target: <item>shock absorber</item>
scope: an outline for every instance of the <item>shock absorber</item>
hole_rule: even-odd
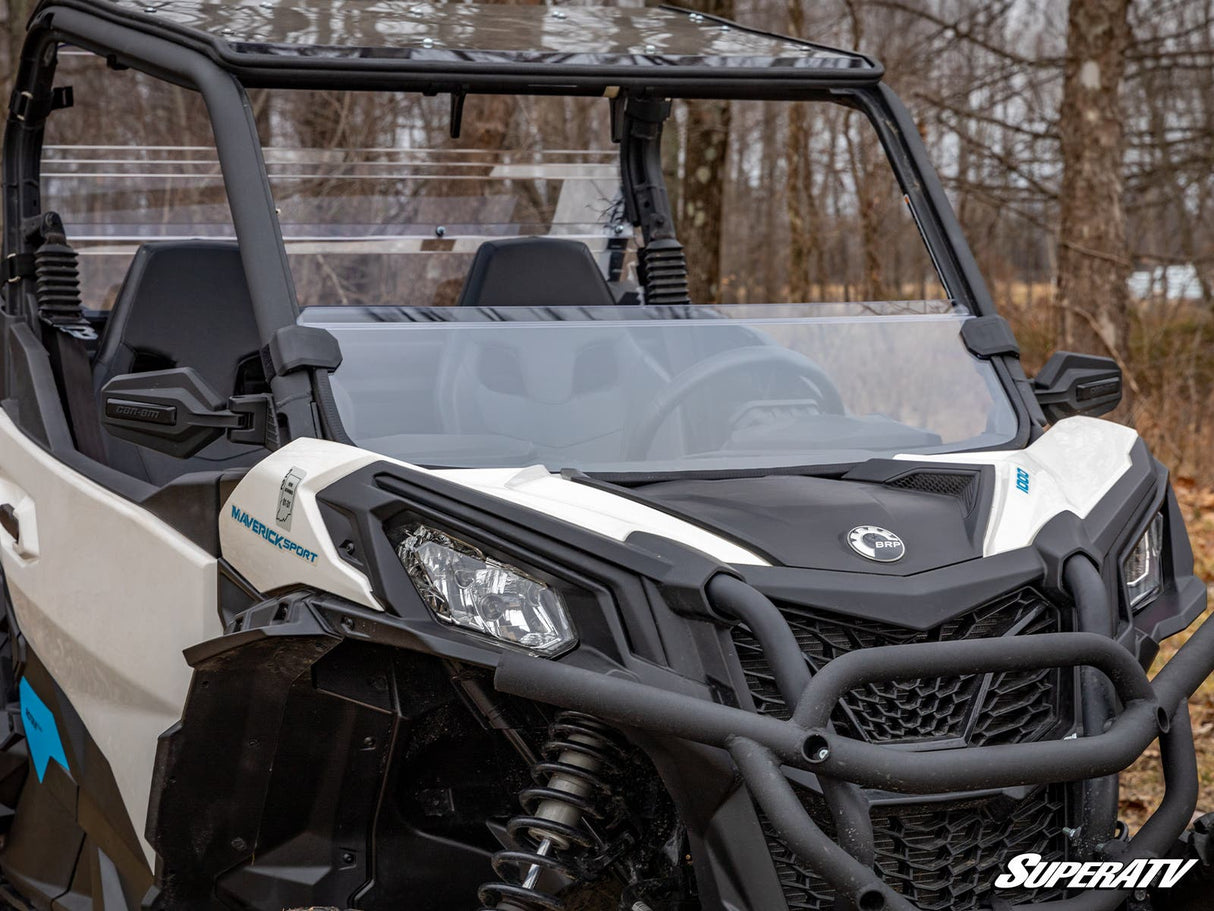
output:
[[[563,710],[549,727],[548,740],[540,747],[541,760],[531,769],[536,786],[523,790],[518,797],[526,815],[511,818],[506,831],[518,848],[500,851],[493,856],[492,865],[501,881],[482,885],[478,893],[484,911],[561,911],[565,907],[560,899],[538,888],[541,875],[548,870],[572,881],[578,878],[576,859],[605,846],[597,826],[609,831],[616,819],[618,802],[611,790],[614,781],[624,752],[618,734],[593,716]]]

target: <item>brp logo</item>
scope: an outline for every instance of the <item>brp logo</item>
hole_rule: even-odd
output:
[[[879,562],[894,562],[901,559],[905,554],[905,546],[901,538],[889,530],[875,526],[864,525],[853,528],[848,534],[847,539],[849,544],[854,551],[867,559]]]

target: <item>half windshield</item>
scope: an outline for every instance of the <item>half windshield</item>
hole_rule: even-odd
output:
[[[553,471],[571,469],[594,473],[734,471],[847,463],[904,453],[953,452],[1008,444],[1017,432],[1016,416],[990,364],[969,354],[959,335],[966,318],[945,301],[920,303],[815,305],[627,306],[592,308],[309,308],[302,320],[336,335],[345,359],[331,379],[343,426],[357,445],[411,463],[444,467],[519,467],[541,464]]]

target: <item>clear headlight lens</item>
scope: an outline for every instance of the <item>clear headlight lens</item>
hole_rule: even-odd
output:
[[[1134,608],[1141,606],[1159,593],[1162,583],[1163,514],[1156,514],[1141,537],[1123,563],[1123,574],[1130,606]]]
[[[419,594],[440,621],[488,635],[504,643],[548,656],[558,654],[577,641],[560,594],[518,569],[486,556],[470,544],[423,525],[412,528],[396,551]]]

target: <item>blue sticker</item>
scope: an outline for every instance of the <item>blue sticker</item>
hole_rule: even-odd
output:
[[[21,715],[30,754],[39,782],[43,781],[49,761],[54,758],[66,772],[70,770],[54,715],[29,684],[24,677],[20,682],[19,688]]]
[[[291,552],[311,563],[315,563],[318,554],[299,545],[248,514],[237,506],[232,504],[230,514],[232,519],[239,523],[277,548]],[[290,513],[286,517],[289,525]]]
[[[1016,468],[1016,488],[1026,494],[1030,492],[1030,476],[1028,472],[1021,468]]]

